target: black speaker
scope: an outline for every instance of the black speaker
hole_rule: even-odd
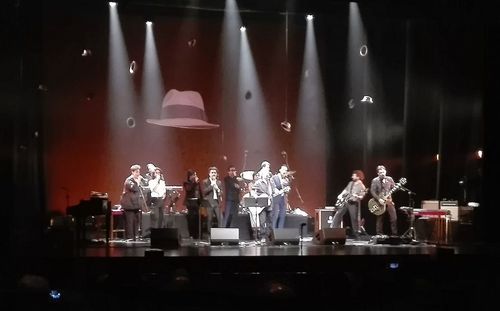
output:
[[[289,244],[298,245],[300,240],[300,229],[298,228],[274,228],[271,235],[271,240],[274,245],[278,245]]]
[[[315,244],[326,245],[334,243],[337,244],[344,245],[346,241],[346,228],[324,228],[316,232],[314,240]]]
[[[180,247],[179,240],[179,234],[177,228],[151,228],[151,233],[150,237],[151,241],[151,248],[170,249],[176,249]]]
[[[211,228],[210,233],[210,241],[211,245],[238,245],[239,243],[239,228]]]

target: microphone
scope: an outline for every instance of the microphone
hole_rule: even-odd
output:
[[[400,186],[401,190],[408,192],[408,194],[413,195],[417,195],[415,194],[417,193],[413,192],[407,188],[403,186]]]

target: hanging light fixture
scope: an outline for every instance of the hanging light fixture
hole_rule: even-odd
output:
[[[288,71],[287,73],[288,65],[288,11],[286,11],[286,15],[285,38],[285,54],[286,56],[285,73],[285,120],[280,123],[281,128],[285,131],[287,132],[291,132],[291,128],[292,126],[287,117],[288,103]]]

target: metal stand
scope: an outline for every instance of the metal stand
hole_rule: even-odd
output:
[[[143,216],[143,212],[148,213],[150,213],[150,209],[147,204],[146,199],[142,190],[142,186],[140,185],[139,184],[139,189],[141,194],[143,206],[140,210],[139,212],[138,229],[138,237],[135,239],[142,240],[144,239],[143,234],[142,222]]]
[[[412,197],[415,193],[404,187],[400,188],[405,191],[407,191],[409,197],[408,202],[409,200],[409,206],[407,207],[401,207],[400,209],[404,210],[407,212],[410,219],[410,224],[409,228],[401,237],[405,239],[410,239],[411,243],[420,243],[417,239],[417,237],[416,230],[414,226],[415,218],[413,210],[414,208],[414,201]]]
[[[408,207],[407,210],[408,214],[410,218],[410,226],[408,230],[404,233],[403,232],[402,238],[410,239],[412,243],[418,243],[416,232],[414,225],[414,219],[415,219],[413,211],[413,207]]]

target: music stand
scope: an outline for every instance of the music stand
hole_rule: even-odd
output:
[[[258,241],[259,237],[258,236],[258,228],[260,228],[260,221],[259,217],[263,210],[269,206],[269,199],[266,195],[265,197],[243,197],[243,204],[248,210],[250,214],[250,220],[256,225],[251,227],[253,227],[255,240]]]

